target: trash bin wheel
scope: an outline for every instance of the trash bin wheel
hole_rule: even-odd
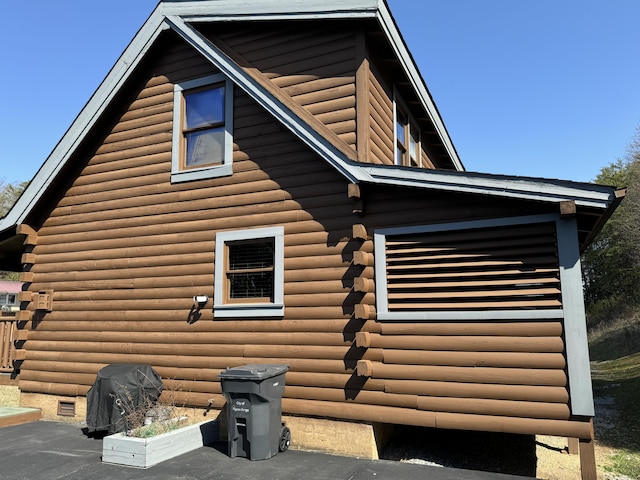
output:
[[[282,426],[280,439],[279,446],[279,452],[283,452],[287,451],[290,445],[291,441],[291,434],[290,429],[286,426]]]

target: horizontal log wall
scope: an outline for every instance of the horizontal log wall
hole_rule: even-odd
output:
[[[236,28],[227,32],[217,26],[212,32],[265,75],[295,101],[305,108],[350,146],[356,149],[356,97],[355,93],[356,55],[356,33],[347,28],[332,29],[309,24],[296,25],[270,24],[265,25],[253,24],[248,30],[240,31]]]
[[[130,104],[115,116],[108,130],[95,132],[95,138],[105,138],[91,156],[75,158],[82,170],[39,229],[26,274],[31,292],[53,290],[52,311],[35,311],[34,301],[25,302],[21,324],[27,331],[20,383],[22,391],[69,396],[85,395],[102,366],[118,362],[148,363],[155,367],[179,400],[194,405],[223,404],[218,374],[227,367],[250,363],[288,363],[283,409],[285,413],[415,425],[583,436],[582,424],[569,418],[561,322],[382,323],[375,321],[375,306],[372,232],[378,227],[523,213],[524,204],[500,205],[454,196],[420,194],[419,199],[407,190],[366,190],[367,216],[353,216],[346,181],[236,88],[233,176],[178,184],[170,184],[172,91],[174,82],[213,73],[189,48],[179,47],[164,52]],[[285,319],[215,319],[210,305],[194,313],[193,294],[213,296],[215,235],[218,231],[284,225],[285,259]],[[238,49],[251,41],[248,35],[224,37]],[[369,238],[355,239],[353,223],[363,223]],[[242,51],[248,57],[266,37],[258,30],[254,46]],[[291,67],[289,80],[315,74]],[[370,378],[357,375],[363,361],[371,370]],[[366,260],[357,265],[353,257]]]
[[[373,66],[369,69],[369,121],[370,151],[371,163],[386,164],[394,164],[395,151],[394,140],[394,116],[393,95],[391,90],[380,80],[381,76]]]

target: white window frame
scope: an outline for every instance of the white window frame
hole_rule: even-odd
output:
[[[233,84],[224,74],[215,74],[204,77],[180,83],[174,85],[173,123],[172,142],[172,159],[171,182],[174,183],[220,177],[232,175],[233,137]],[[225,91],[224,150],[224,157],[221,164],[186,169],[182,168],[181,158],[184,154],[182,149],[184,92],[194,89],[224,82]]]
[[[284,228],[280,226],[247,230],[219,232],[216,234],[215,253],[214,304],[214,317],[223,318],[268,317],[284,317]],[[225,303],[224,289],[226,282],[225,274],[226,250],[225,246],[227,242],[247,240],[257,240],[263,238],[272,238],[274,242],[274,291],[273,302],[267,303]]]

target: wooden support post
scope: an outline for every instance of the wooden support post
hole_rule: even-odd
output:
[[[579,442],[581,477],[582,480],[597,480],[596,462],[595,458],[594,439],[587,440],[585,439],[580,439]]]
[[[594,442],[593,418],[589,420],[590,432],[589,438],[579,438],[579,444],[580,464],[581,470],[581,480],[597,480],[597,475]]]
[[[579,439],[570,437],[570,438],[566,439],[568,440],[568,453],[571,455],[575,455],[579,454]]]

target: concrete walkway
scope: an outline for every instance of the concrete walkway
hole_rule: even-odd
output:
[[[226,453],[227,446],[224,442],[201,448],[145,470],[101,463],[102,440],[86,436],[79,425],[42,421],[37,421],[20,425],[0,428],[0,451],[1,467],[0,475],[3,480],[32,479],[62,479],[69,480],[100,479],[136,480],[191,479],[245,480],[250,479],[281,480],[405,480],[418,479],[441,480],[511,480],[529,478],[516,476],[403,463],[382,460],[376,461],[334,456],[317,453],[290,450],[279,454],[268,460],[252,461],[245,458],[230,458]]]

